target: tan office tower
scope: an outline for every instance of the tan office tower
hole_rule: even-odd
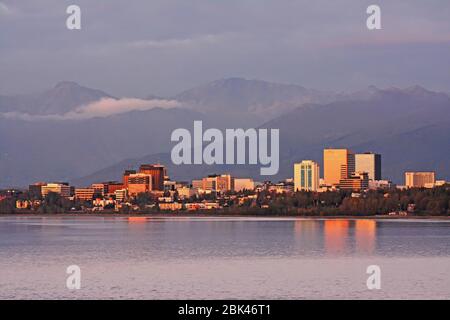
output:
[[[320,169],[319,171],[319,166],[316,162],[309,160],[304,160],[300,163],[294,163],[294,191],[317,191],[319,187],[319,179],[320,179],[319,175]]]
[[[324,180],[325,184],[330,185],[339,185],[341,179],[345,179],[350,177],[355,171],[355,160],[354,153],[347,149],[324,149]]]
[[[231,176],[231,175],[226,174],[224,175],[210,175],[207,177],[202,179],[202,185],[201,189],[206,190],[220,192],[224,192],[229,191],[233,189],[233,180]],[[193,187],[195,188],[194,184],[194,180],[193,183]]]
[[[425,187],[426,184],[434,184],[435,182],[435,172],[405,172],[405,185],[410,188],[420,188]]]
[[[167,174],[166,173],[166,169],[163,165],[155,164],[142,164],[139,169],[139,173],[146,174],[148,174],[152,176],[152,184],[153,190],[164,191],[164,179]]]
[[[368,152],[361,154],[355,154],[355,172],[367,172],[369,180],[381,180],[381,156],[382,155]]]
[[[124,189],[128,189],[128,185],[129,177],[131,174],[136,174],[136,171],[134,170],[126,170],[123,175],[123,185]]]
[[[136,196],[140,193],[147,193],[153,190],[152,187],[152,176],[148,174],[140,173],[136,173],[138,174],[130,174],[128,180],[128,192],[130,196]]]

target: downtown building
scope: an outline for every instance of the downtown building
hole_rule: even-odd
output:
[[[140,174],[146,174],[151,176],[152,182],[152,190],[159,191],[164,191],[164,182],[167,175],[165,166],[158,164],[144,164],[140,166],[139,171]]]
[[[408,188],[421,188],[425,187],[434,186],[436,182],[435,176],[435,172],[405,172],[405,186]]]
[[[371,181],[375,181],[382,180],[381,167],[381,156],[382,155],[368,152],[367,153],[355,154],[355,172],[364,172],[368,173],[368,179]]]
[[[153,190],[152,189],[152,176],[148,174],[140,173],[136,173],[134,174],[130,174],[128,177],[128,194],[131,196],[136,196],[140,193],[148,193]]]
[[[225,174],[221,175],[210,175],[206,177],[199,180],[192,180],[192,188],[196,190],[200,193],[221,192],[225,192],[230,191],[234,189],[233,180],[230,174]]]
[[[349,177],[341,179],[339,184],[339,188],[343,190],[359,191],[363,191],[369,189],[369,180],[368,173],[366,172],[358,172],[351,174]]]
[[[324,149],[323,155],[324,165],[324,183],[329,186],[339,186],[341,180],[349,178],[353,174],[355,173],[355,154],[351,151],[347,149]]]
[[[319,165],[315,162],[311,160],[304,160],[300,163],[294,163],[294,192],[301,191],[311,191],[315,192],[319,190],[320,174],[320,169]]]
[[[249,178],[233,178],[233,191],[240,192],[241,192],[245,190],[254,190],[255,186],[254,180]]]
[[[83,201],[92,201],[94,198],[95,193],[96,195],[96,190],[93,188],[75,188],[75,196],[74,194],[75,199]]]
[[[140,166],[138,171],[134,170],[126,170],[123,175],[122,183],[112,182],[104,186],[104,192],[112,195],[121,190],[127,190],[128,196],[135,196],[140,193],[158,192],[163,193],[165,189],[166,174],[166,170],[165,166],[158,164],[144,164]],[[118,193],[122,196],[122,192]]]
[[[41,189],[42,197],[46,197],[50,193],[55,193],[60,195],[61,197],[68,198],[71,196],[71,188],[68,183],[48,183],[46,184],[41,186]]]
[[[123,187],[124,189],[128,189],[128,184],[130,175],[138,173],[135,171],[137,170],[125,170],[124,174],[123,175]]]

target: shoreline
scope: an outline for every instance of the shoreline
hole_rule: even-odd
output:
[[[190,214],[166,213],[165,214],[159,213],[155,214],[143,213],[124,214],[122,213],[69,213],[43,214],[23,213],[3,214],[0,213],[0,217],[15,217],[58,218],[83,218],[90,217],[97,218],[101,217],[106,218],[160,218],[239,218],[272,219],[276,218],[283,219],[298,219],[313,220],[334,219],[339,220],[343,219],[350,220],[368,220],[372,219],[387,220],[450,220],[450,216],[393,216],[383,215],[365,216],[347,215],[325,216],[313,216],[291,215],[255,215],[219,214],[206,213],[204,214],[194,213]]]

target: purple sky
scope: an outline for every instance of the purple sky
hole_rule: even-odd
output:
[[[88,0],[65,1],[57,0],[24,1],[0,0],[0,94],[26,93],[45,89],[62,80],[72,80],[84,85],[101,89],[114,95],[144,97],[150,94],[169,96],[184,90],[216,79],[234,76],[297,84],[312,88],[351,91],[373,84],[381,87],[421,85],[431,89],[450,92],[450,0],[368,1],[363,0],[309,1],[279,0]],[[65,28],[66,6],[76,4],[82,8],[82,31],[70,31]],[[382,30],[370,31],[365,27],[367,5],[379,4],[382,11]]]

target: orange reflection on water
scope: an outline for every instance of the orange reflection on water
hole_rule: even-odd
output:
[[[349,222],[348,220],[326,220],[324,223],[324,228],[325,250],[329,253],[339,253],[345,251],[346,241],[348,236]]]
[[[317,234],[319,223],[318,221],[310,220],[296,220],[294,223],[294,229],[295,235],[300,237],[304,236],[313,237]]]
[[[131,223],[143,223],[147,222],[147,218],[145,217],[128,217],[128,222]]]
[[[375,247],[376,227],[376,220],[357,220],[355,224],[355,229],[356,249],[360,252],[368,253],[372,253]]]

